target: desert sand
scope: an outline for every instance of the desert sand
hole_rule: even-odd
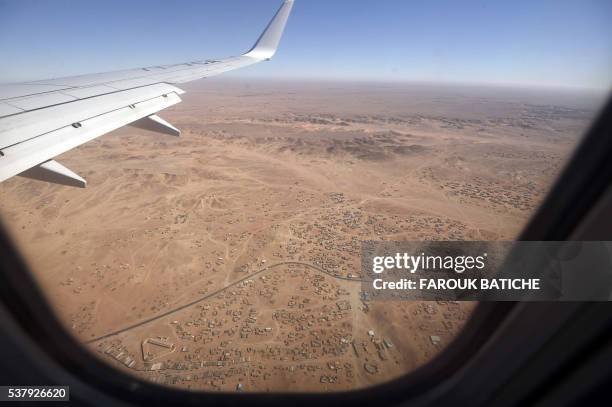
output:
[[[177,138],[126,127],[62,155],[58,160],[88,180],[88,188],[80,190],[16,177],[0,185],[0,211],[54,307],[70,331],[94,353],[117,368],[160,384],[210,391],[343,391],[377,384],[413,371],[439,353],[459,332],[476,304],[447,302],[371,302],[361,294],[360,251],[363,240],[506,240],[515,238],[541,200],[596,113],[598,99],[587,93],[449,85],[280,82],[225,78],[205,80],[185,88],[184,103],[159,114],[184,132]]]

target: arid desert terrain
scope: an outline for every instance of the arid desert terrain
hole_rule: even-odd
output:
[[[128,127],[102,137],[57,158],[89,181],[86,189],[63,187],[17,177],[0,184],[0,212],[67,328],[101,358],[117,368],[160,384],[207,391],[342,391],[374,385],[413,371],[437,354],[460,332],[475,304],[447,302],[371,302],[361,294],[360,249],[364,240],[509,240],[516,237],[596,113],[598,98],[585,93],[450,85],[279,82],[224,78],[205,80],[187,88],[183,103],[159,114],[183,131],[180,139]]]

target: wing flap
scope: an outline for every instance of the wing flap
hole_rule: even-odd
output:
[[[92,97],[99,96],[110,93],[116,92],[118,89],[105,85],[96,85],[88,87],[80,88],[73,88],[61,91],[64,94],[80,99]]]
[[[68,125],[42,135],[1,150],[0,161],[0,182],[34,167],[78,146],[142,118],[149,116],[180,102],[181,100],[176,93],[170,93],[164,96],[160,96],[137,103],[132,107],[128,106],[107,112],[78,122],[79,126]]]
[[[66,88],[66,86],[56,85],[50,85],[31,83],[21,83],[17,84],[0,84],[0,100],[3,101],[14,98],[27,96],[46,93],[61,90]]]
[[[79,99],[60,92],[53,92],[44,94],[13,99],[5,102],[24,111],[28,111],[59,104],[68,103]]]
[[[69,103],[62,104],[3,118],[0,122],[0,149],[2,149],[72,124],[122,108],[164,95],[173,94],[179,95],[184,93],[181,89],[165,84],[158,84],[150,86],[122,91],[91,98],[87,98]]]

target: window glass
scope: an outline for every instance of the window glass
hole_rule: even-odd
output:
[[[426,364],[454,339],[477,304],[462,302],[372,302],[361,293],[361,242],[369,240],[513,240],[525,225],[601,107],[609,91],[611,60],[610,6],[604,2],[487,5],[471,2],[459,6],[399,2],[359,2],[348,7],[317,1],[298,1],[281,50],[273,61],[243,73],[184,85],[183,102],[159,114],[183,132],[179,138],[126,126],[61,155],[57,160],[89,181],[86,189],[79,189],[16,177],[0,183],[0,213],[65,326],[93,353],[116,368],[153,382],[188,389],[210,391],[333,391],[352,390],[386,382]],[[18,2],[13,3],[4,33],[41,16],[21,14]],[[49,25],[49,45],[59,61],[66,38]],[[171,59],[156,48],[134,63]],[[76,24],[83,6],[72,10],[65,4],[66,17]],[[244,7],[253,12],[277,4],[267,1]],[[222,43],[228,29],[206,38]],[[19,77],[15,69],[1,68],[7,77]],[[188,3],[193,13],[207,6]],[[43,44],[42,39],[25,38],[29,44]],[[108,47],[99,37],[94,46]],[[560,29],[571,22],[576,30]]]

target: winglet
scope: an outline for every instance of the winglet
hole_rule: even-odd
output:
[[[276,52],[282,36],[285,27],[293,6],[295,0],[285,0],[283,4],[276,14],[251,50],[243,55],[260,60],[269,60]]]

